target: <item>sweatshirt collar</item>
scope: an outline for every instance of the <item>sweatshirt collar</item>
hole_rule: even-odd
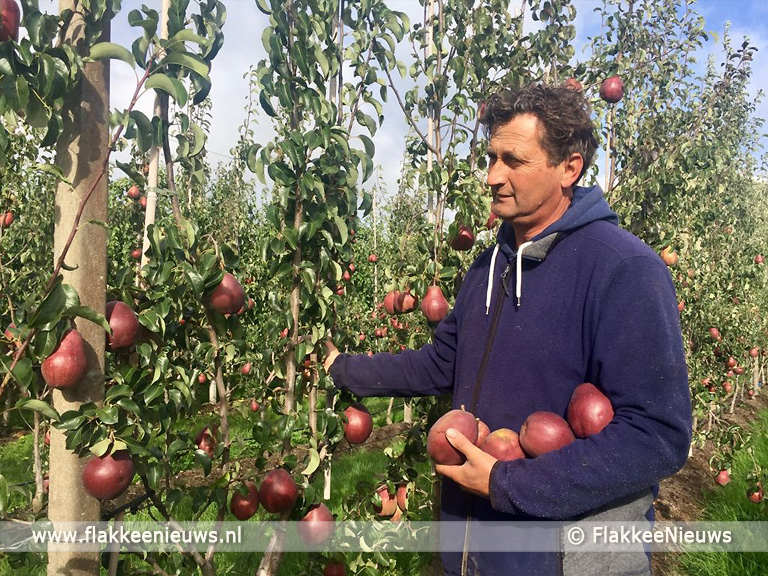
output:
[[[492,256],[486,298],[486,316],[489,311],[494,279],[495,261],[500,250],[507,260],[507,267],[502,275],[502,284],[507,294],[506,278],[514,261],[516,268],[516,306],[521,306],[522,280],[522,259],[526,258],[532,261],[543,262],[561,238],[571,231],[582,227],[592,222],[603,220],[618,226],[618,216],[610,208],[604,198],[602,189],[596,185],[591,187],[575,187],[570,205],[563,216],[532,239],[517,247],[514,231],[511,225],[503,222],[497,234],[497,243]]]

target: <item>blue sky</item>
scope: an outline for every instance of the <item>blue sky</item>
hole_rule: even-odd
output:
[[[210,137],[207,147],[212,162],[226,160],[238,137],[238,127],[242,124],[248,91],[247,81],[244,77],[250,65],[254,65],[265,56],[261,43],[261,33],[268,20],[256,7],[254,0],[223,0],[227,7],[228,19],[224,28],[225,40],[224,46],[214,62],[212,73],[213,88],[211,94],[213,105]],[[726,20],[731,22],[731,38],[737,46],[744,36],[749,36],[758,49],[753,66],[752,92],[756,93],[758,88],[768,85],[768,0],[702,0],[693,8],[705,17],[707,29],[722,35]],[[389,190],[394,191],[404,148],[406,123],[393,97],[385,107],[385,125],[376,135],[377,158],[373,160],[381,165],[383,177]],[[581,49],[588,37],[599,31],[599,17],[593,10],[602,3],[595,0],[573,0],[577,10],[577,57],[587,58]],[[125,108],[133,91],[136,79],[133,72],[124,64],[116,62],[112,64],[112,103],[114,108]],[[159,10],[162,4],[160,0],[123,0],[123,11],[113,24],[112,40],[127,46],[134,39],[134,32],[124,20],[128,11],[145,4]],[[420,21],[422,9],[417,0],[390,0],[389,7],[408,13],[412,22]],[[274,135],[268,117],[259,118],[258,133],[263,145]],[[703,67],[710,51],[719,51],[711,39],[698,59]],[[147,95],[140,102],[139,107],[149,114],[152,106],[152,95]],[[50,11],[56,9],[58,1],[41,0],[41,8]],[[768,117],[768,103],[762,102],[758,109],[758,115],[764,118]],[[518,6],[521,0],[514,0],[512,6]]]

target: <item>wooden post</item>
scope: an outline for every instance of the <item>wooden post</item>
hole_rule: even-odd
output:
[[[58,185],[55,198],[54,262],[58,259],[66,243],[82,198],[88,191],[101,170],[109,144],[109,61],[85,63],[83,77],[77,88],[69,94],[64,104],[63,129],[57,145],[56,163],[72,186],[63,182]],[[81,304],[103,313],[106,302],[107,236],[104,228],[88,221],[108,221],[107,208],[108,179],[104,177],[99,183],[85,209],[79,230],[68,252],[67,263],[73,270],[61,269],[64,282],[74,287],[79,293]],[[48,516],[53,521],[81,521],[94,522],[100,520],[100,502],[86,493],[81,481],[81,474],[85,461],[66,448],[64,434],[52,427],[50,450],[50,486]],[[72,391],[53,390],[53,406],[60,413],[77,409],[85,402],[103,403],[104,390],[104,362],[105,332],[99,325],[79,319],[76,325],[86,343],[89,372]],[[52,576],[98,576],[100,568],[99,554],[95,552],[56,551],[55,546],[49,546],[47,575]],[[82,8],[76,0],[60,0],[60,11],[72,10],[71,20],[64,33],[64,42],[84,56]],[[102,40],[110,40],[109,22],[104,25]]]

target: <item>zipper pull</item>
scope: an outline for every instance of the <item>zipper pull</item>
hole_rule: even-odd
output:
[[[509,263],[501,276],[502,285],[506,296],[509,296],[508,285],[508,275],[512,268],[510,264]]]

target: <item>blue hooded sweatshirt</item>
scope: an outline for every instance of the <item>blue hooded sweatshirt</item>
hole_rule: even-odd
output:
[[[335,385],[361,396],[419,396],[452,393],[452,408],[464,406],[493,430],[506,427],[518,432],[530,413],[549,410],[565,418],[568,404],[575,387],[584,382],[592,382],[611,400],[615,418],[599,433],[533,459],[495,463],[490,478],[490,499],[472,495],[444,477],[441,498],[441,521],[465,521],[470,539],[473,521],[571,520],[651,520],[658,481],[680,469],[686,461],[691,437],[691,403],[674,286],[669,271],[658,255],[638,238],[620,228],[599,187],[575,187],[571,205],[561,218],[533,239],[517,248],[512,227],[504,222],[497,235],[497,245],[483,252],[468,270],[452,311],[436,328],[432,344],[395,355],[339,355],[330,369]],[[650,574],[648,554],[583,555],[552,552],[441,553],[446,574],[550,576],[600,574]]]

